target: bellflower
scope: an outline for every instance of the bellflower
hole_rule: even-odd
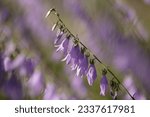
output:
[[[83,77],[87,72],[88,70],[88,59],[84,54],[82,58],[79,62],[79,66],[77,68],[77,76]]]
[[[71,69],[74,70],[75,70],[79,61],[78,60],[78,56],[80,52],[79,46],[78,45],[74,45],[76,46],[73,46],[69,52],[63,60],[62,58],[62,61],[66,61],[66,64],[68,64],[72,62]]]
[[[64,33],[60,28],[57,33],[56,38],[54,41],[54,44],[57,45],[59,44],[60,40],[62,37]]]
[[[68,37],[64,39],[61,43],[61,44],[54,46],[57,47],[57,51],[56,49],[57,53],[59,51],[63,51],[66,56],[68,48],[69,42],[69,38]]]
[[[70,64],[71,60],[71,56],[69,52],[63,60],[62,58],[62,61],[66,61],[66,64]]]
[[[96,69],[94,63],[92,64],[90,64],[87,74],[87,79],[90,86],[92,86],[94,81],[96,80],[97,74]]]
[[[108,83],[107,79],[105,75],[103,75],[101,80],[100,83],[100,95],[105,96],[105,93],[108,87]]]
[[[77,45],[73,47],[74,49],[74,51],[72,51],[71,56],[71,63],[72,61],[71,69],[74,70],[78,67],[79,63],[79,59],[81,58],[81,55],[82,57],[80,49],[78,45]]]

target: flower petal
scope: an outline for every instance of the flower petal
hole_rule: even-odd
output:
[[[104,74],[100,82],[100,95],[105,96],[105,93],[108,87],[108,83],[107,79],[105,75]]]
[[[95,81],[97,76],[96,69],[94,65],[95,64],[91,64],[89,67],[87,74],[87,79],[90,86],[92,86],[94,81]]]

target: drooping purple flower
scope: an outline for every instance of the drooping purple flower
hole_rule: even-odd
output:
[[[71,51],[70,55],[71,53],[71,63],[72,61],[71,69],[74,70],[78,67],[79,63],[79,61],[82,57],[82,55],[80,49],[78,45],[77,45],[73,47],[74,49],[73,50],[75,51]]]
[[[58,29],[57,33],[56,38],[54,41],[54,45],[58,45],[64,33],[61,29]]]
[[[84,54],[82,58],[79,62],[79,64],[77,68],[77,76],[83,77],[88,71],[88,59]]]
[[[70,64],[71,60],[71,56],[69,52],[63,60],[62,58],[62,61],[66,61],[66,64]]]
[[[3,90],[6,96],[11,99],[22,99],[23,97],[23,88],[21,82],[13,72],[11,76],[4,84]]]
[[[79,58],[80,50],[78,45],[74,45],[64,59],[62,59],[62,61],[66,61],[66,64],[72,63],[71,68],[73,70],[75,70],[77,67],[78,62],[79,64]]]
[[[54,46],[57,47],[57,51],[56,49],[57,53],[59,51],[63,51],[64,53],[64,55],[66,55],[68,50],[69,41],[69,37],[65,38],[61,43],[62,44],[56,45]]]
[[[96,80],[97,74],[96,69],[94,64],[90,64],[87,74],[87,79],[90,86],[92,86],[95,80]]]
[[[108,87],[108,83],[107,79],[105,75],[103,75],[100,82],[100,95],[105,96],[105,93]]]

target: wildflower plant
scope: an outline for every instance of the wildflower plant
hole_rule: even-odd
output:
[[[120,81],[116,75],[111,71],[111,69],[106,66],[95,54],[91,51],[80,41],[78,37],[71,33],[71,32],[65,25],[59,14],[56,10],[57,9],[51,8],[47,13],[45,17],[47,18],[50,14],[54,13],[55,16],[56,14],[57,19],[55,24],[53,25],[52,30],[52,31],[57,30],[56,38],[54,41],[54,46],[58,49],[55,51],[63,51],[64,55],[64,57],[62,60],[62,61],[66,61],[66,64],[71,64],[71,70],[75,71],[76,72],[76,76],[81,77],[86,76],[89,85],[92,86],[97,77],[97,72],[99,71],[101,71],[96,69],[95,64],[99,63],[99,65],[103,67],[102,72],[102,76],[100,80],[100,95],[105,96],[107,91],[109,88],[110,86],[110,95],[111,95],[113,99],[117,99],[118,93],[119,92],[121,87],[123,88],[130,97],[130,98],[134,100],[134,98],[127,89]],[[70,50],[69,48],[69,43],[72,43],[71,48]],[[110,76],[109,78],[105,75],[110,74]]]

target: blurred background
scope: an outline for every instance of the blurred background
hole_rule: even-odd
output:
[[[56,16],[52,14],[45,20],[45,16],[47,12],[50,8],[55,8],[59,12],[60,16],[67,27],[73,34],[78,35],[79,39],[101,60],[108,66],[119,79],[121,82],[136,99],[150,99],[150,23],[150,0],[75,0],[1,0],[0,3],[0,99],[92,99],[97,100],[106,99],[111,100],[112,98],[110,94],[109,87],[105,97],[100,95],[100,80],[102,76],[101,73],[102,68],[100,64],[96,62],[95,64],[98,76],[93,86],[89,86],[86,77],[82,78],[75,78],[75,72],[70,70],[70,66],[61,61],[64,57],[61,52],[56,52],[56,48],[54,48],[54,41],[56,37],[57,30],[52,32],[51,29],[53,25],[57,20]],[[130,98],[123,88],[120,88],[117,99],[123,100]],[[113,76],[107,75],[108,81]]]

